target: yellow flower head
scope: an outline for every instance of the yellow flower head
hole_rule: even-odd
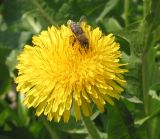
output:
[[[68,122],[70,115],[71,108],[73,108],[74,113],[76,120],[79,120],[81,116],[81,110],[84,116],[90,116],[92,113],[91,107],[91,103],[95,103],[99,110],[102,112],[104,111],[104,105],[107,103],[113,104],[112,98],[118,99],[123,90],[122,86],[126,83],[122,74],[127,71],[119,67],[123,64],[118,63],[121,56],[121,52],[119,50],[119,44],[115,42],[115,37],[111,34],[105,36],[99,28],[92,29],[91,26],[87,25],[85,22],[80,25],[84,32],[82,36],[85,35],[88,41],[88,48],[83,47],[76,34],[74,34],[72,29],[71,29],[70,25],[63,25],[59,28],[53,26],[46,31],[42,31],[40,35],[33,37],[33,46],[25,45],[24,50],[18,57],[19,63],[17,67],[19,71],[16,80],[17,86],[17,90],[25,94],[24,103],[28,108],[32,107],[36,108],[36,115],[38,116],[42,114],[42,113],[47,116],[49,120],[55,119],[58,123],[63,115],[64,122]]]

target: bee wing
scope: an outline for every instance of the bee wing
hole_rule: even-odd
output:
[[[87,22],[87,20],[86,16],[82,15],[84,16],[81,16],[79,21],[80,23],[85,22]]]
[[[74,22],[72,20],[68,20],[67,22],[67,26],[68,24],[69,26]]]

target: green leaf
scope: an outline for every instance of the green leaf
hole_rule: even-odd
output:
[[[17,126],[21,125],[19,119],[18,119],[16,111],[12,109],[11,108],[7,102],[1,99],[0,104],[0,110],[6,111],[8,114],[6,114],[10,116],[9,117],[7,117],[6,121],[7,119],[7,123],[8,121],[12,122],[15,126]]]
[[[102,25],[100,26],[103,26],[106,32],[114,32],[118,30],[121,30],[122,28],[122,27],[119,23],[115,18],[111,17],[112,18],[105,18],[102,23],[102,21],[98,21],[101,23],[98,23]]]
[[[16,0],[12,1],[4,1],[4,8],[3,13],[5,22],[9,25],[15,24],[19,21],[20,21],[21,18],[23,14],[27,11],[32,9],[32,6],[28,1],[24,0]]]
[[[101,13],[96,20],[96,22],[98,22],[102,20],[103,20],[104,17],[116,6],[119,0],[110,0],[106,3],[105,7]]]
[[[14,127],[12,131],[3,131],[2,130],[1,135],[7,137],[7,139],[9,138],[13,139],[13,137],[16,139],[23,139],[21,138],[26,139],[35,139],[31,132],[26,128],[22,127]]]
[[[135,125],[138,126],[140,126],[144,124],[144,123],[150,119],[150,116],[148,116],[139,120],[135,121]]]
[[[125,105],[121,102],[116,101],[118,102],[113,106],[108,106],[108,117],[107,115],[108,120],[107,131],[108,135],[108,139],[120,139],[124,138],[129,139],[136,139],[134,138],[138,139],[138,135],[136,134],[136,130],[134,126],[134,123],[132,115],[130,113]]]
[[[41,139],[41,135],[40,132],[42,132],[43,126],[41,123],[37,122],[34,123],[34,122],[30,125],[29,130],[32,134],[33,134],[35,138]]]
[[[133,29],[129,30],[131,29],[122,30],[114,33],[116,34],[116,35],[121,37],[128,41],[130,45],[131,54],[133,54],[137,56],[140,56],[138,55],[142,54],[143,50],[143,46],[144,48],[143,44],[144,34],[143,29],[139,28],[140,29],[136,28],[138,29]]]
[[[11,81],[9,74],[9,72],[6,66],[6,65],[0,63],[0,68],[1,66],[0,71],[0,96],[1,96],[9,90]]]
[[[135,96],[129,96],[129,94],[122,96],[122,98],[127,100],[128,101],[132,103],[134,103],[139,104],[144,102],[142,101],[137,97]],[[128,95],[128,96],[127,97],[127,95]]]
[[[147,63],[145,64],[151,65],[147,67],[149,68],[145,70],[148,70],[149,76],[148,74],[150,81],[149,79],[148,85],[150,88],[151,90],[151,86],[152,87],[158,84],[160,85],[160,70],[158,66],[158,63],[156,63],[156,49],[153,47],[151,47],[146,58],[147,58]]]
[[[156,100],[160,101],[160,95],[159,97],[156,91],[157,90],[151,90],[150,89],[149,94],[152,98],[152,99],[156,99]]]
[[[38,15],[33,11],[29,11],[31,12],[25,12],[27,13],[23,14],[21,21],[21,24],[22,28],[28,31],[28,35],[30,33],[31,36],[31,33],[36,34],[40,32],[42,28],[42,25],[39,19],[38,20]],[[27,37],[27,31],[26,33],[24,34],[24,38],[25,38],[25,34],[26,34]]]
[[[155,0],[152,0],[151,3],[151,13],[148,15],[147,15],[146,19],[149,24],[152,25],[153,29],[157,29],[156,28],[160,23],[160,11],[159,13],[160,1],[158,0],[159,1]]]
[[[4,31],[2,32],[1,30],[0,35],[0,62],[4,62],[6,57],[12,49],[14,49],[19,46],[18,43],[18,39],[20,35],[20,33],[18,32]]]
[[[60,8],[59,8],[57,13],[56,16],[56,20],[61,21],[62,25],[65,21],[64,18],[67,18],[65,19],[69,18],[70,14],[69,14],[71,10],[72,7],[70,7],[72,6],[67,3],[63,3]]]
[[[147,122],[148,120],[152,120],[151,119],[156,117],[160,115],[160,108],[159,108],[153,112],[148,116],[136,121],[135,120],[135,125],[140,126]]]
[[[0,122],[0,126],[3,126],[8,118],[10,117],[10,113],[9,113],[8,109],[4,110],[0,113],[0,120],[1,118]]]
[[[49,25],[56,24],[56,23],[53,18],[53,16],[54,10],[49,7],[46,2],[47,1],[37,0],[29,0],[30,3],[32,3],[33,7],[36,8],[36,12],[40,14],[41,15],[40,19],[42,19],[43,16],[43,21],[46,21],[42,23],[46,23],[45,22]]]
[[[60,125],[52,122],[47,121],[47,119],[43,118],[41,118],[42,121],[44,126],[48,132],[51,138],[52,139],[57,138],[55,139],[60,139],[66,136],[66,134],[65,133],[61,134],[59,127],[56,126]]]
[[[26,41],[27,41],[30,36],[30,33],[22,32],[23,33],[16,32],[12,32],[8,30],[5,31],[1,31],[0,34],[0,68],[0,92],[1,94],[5,93],[10,86],[11,80],[10,76],[11,77],[14,77],[14,72],[13,74],[16,64],[16,58],[19,52],[19,50],[13,50],[22,47]]]
[[[70,119],[70,120],[68,124],[66,124],[62,122],[60,122],[60,123],[56,125],[56,127],[65,132],[75,134],[87,134],[88,133],[86,128],[84,126],[82,122],[81,121],[76,122],[75,119],[75,118],[71,116]],[[75,121],[76,123],[75,125]]]
[[[128,64],[129,62],[128,66],[127,64],[128,73],[125,74],[125,77],[127,81],[126,87],[126,91],[128,94],[132,94],[132,96],[136,96],[139,97],[141,93],[142,89],[141,91],[141,71],[140,73],[141,64],[140,59],[135,56],[136,55],[131,55],[129,58]]]
[[[90,117],[86,117],[83,115],[82,114],[84,125],[85,123],[85,126],[87,129],[89,135],[92,139],[96,138],[97,139],[101,139],[101,135],[99,131],[96,127],[94,123],[91,119]]]
[[[17,115],[19,119],[19,121],[22,127],[23,126],[27,126],[29,123],[30,119],[29,115],[28,110],[24,105],[23,103],[24,97],[24,95],[22,94],[18,94],[17,111],[18,109],[17,114],[19,115]]]
[[[14,78],[15,78],[14,70],[15,70],[17,63],[17,57],[20,52],[18,51],[20,50],[12,50],[12,51],[9,56],[8,56],[6,60],[6,64],[8,67],[10,74],[11,77]]]
[[[129,63],[129,56],[131,55],[130,48],[130,43],[126,40],[123,38],[119,36],[116,36],[115,34],[116,40],[116,42],[120,44],[120,50],[122,54],[121,60],[124,60],[123,63]]]

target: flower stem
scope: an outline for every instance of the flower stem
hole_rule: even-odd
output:
[[[150,85],[149,83],[150,79],[148,75],[150,74],[149,69],[149,63],[148,65],[149,61],[148,59],[149,55],[149,50],[152,46],[152,41],[150,40],[150,36],[152,28],[146,21],[145,19],[143,22],[145,30],[144,35],[145,33],[144,45],[144,49],[142,57],[142,84],[144,104],[144,108],[145,116],[147,117],[149,114],[149,98],[150,100],[148,93],[149,95],[149,85]],[[143,14],[144,20],[150,12],[151,4],[151,0],[144,0],[143,9]],[[149,120],[147,123],[147,126],[146,130],[148,138],[151,139],[151,132],[150,134],[151,124]]]
[[[145,49],[144,50],[142,57],[142,83],[143,95],[144,107],[144,111],[146,118],[149,114],[149,94],[148,96],[149,92],[149,82],[150,80],[148,74],[149,76],[149,70],[148,59],[149,55],[148,57],[149,53],[147,52],[149,52],[149,48],[147,47],[149,47],[147,43],[146,42],[148,42],[149,36],[148,38],[148,34],[147,33],[146,41],[144,44]],[[147,128],[146,130],[148,138],[150,139],[150,126],[151,128],[150,122],[147,122]]]
[[[47,120],[45,119],[43,119],[43,124],[44,126],[48,132],[51,138],[52,139],[56,139],[54,138],[59,139],[60,139],[60,138],[55,130],[55,128],[51,127]]]
[[[124,3],[124,11],[125,21],[125,25],[126,27],[129,23],[128,16],[129,18],[129,12],[130,0],[125,0]]]
[[[151,1],[152,0],[144,0],[143,8],[144,10],[143,9],[143,14],[144,18],[148,15],[150,11]]]
[[[83,120],[86,127],[88,131],[88,132],[92,138],[93,139],[101,139],[101,138],[100,134],[98,130],[91,119],[89,118],[91,117],[87,117],[83,116],[83,115],[82,113]]]

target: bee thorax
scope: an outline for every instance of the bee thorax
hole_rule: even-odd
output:
[[[89,47],[89,43],[88,40],[84,34],[77,36],[78,41],[79,41],[82,46],[88,48]]]

